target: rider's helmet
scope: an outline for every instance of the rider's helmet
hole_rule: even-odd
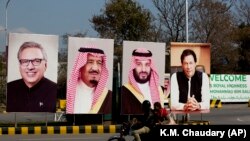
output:
[[[150,101],[146,100],[144,100],[142,104],[142,108],[144,112],[146,112],[150,111],[151,107],[151,105]]]

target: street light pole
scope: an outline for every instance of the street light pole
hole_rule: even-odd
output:
[[[188,0],[186,0],[186,42],[188,43],[189,42],[188,39]]]
[[[5,7],[5,33],[6,45],[7,48],[8,44],[8,26],[7,19],[8,21],[7,14],[7,10],[10,0],[8,0]]]
[[[186,0],[186,41],[188,44],[189,40],[188,37],[189,39],[188,30],[188,0]],[[185,116],[184,120],[187,122],[189,119],[190,114],[189,116],[188,112]]]

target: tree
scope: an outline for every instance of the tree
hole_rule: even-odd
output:
[[[131,0],[109,0],[105,5],[104,9],[101,10],[102,14],[98,15],[94,15],[92,19],[90,21],[93,25],[93,27],[99,34],[101,38],[110,38],[114,39],[115,45],[116,47],[120,45],[122,45],[123,40],[146,41],[148,41],[152,39],[153,31],[151,23],[152,23],[152,15],[149,10],[145,9],[141,6],[135,1]]]
[[[168,54],[165,59],[166,65],[165,70],[166,72],[170,72],[170,67],[169,69],[170,63],[170,42],[182,42],[186,41],[185,35],[186,21],[185,23],[186,16],[185,18],[186,12],[185,7],[186,5],[185,0],[154,0],[152,1],[158,12],[157,22],[158,26],[155,29],[156,36],[158,39],[154,41],[161,41],[166,43],[167,44],[166,49],[166,54]],[[189,11],[192,9],[194,0],[191,0],[190,6],[189,7]]]
[[[248,0],[240,0],[240,2],[239,0],[237,4],[236,2],[236,10],[237,12],[236,17],[239,19],[237,19],[241,25],[243,23],[247,25],[250,25],[250,4]]]
[[[78,32],[74,34],[66,33],[63,35],[62,34],[63,43],[66,44],[68,43],[68,38],[69,36],[74,37],[85,37],[87,34],[86,30],[85,32],[81,33],[83,32]]]
[[[119,61],[121,65],[122,57],[121,58],[122,53],[122,47],[123,40],[138,41],[156,41],[158,37],[157,30],[153,24],[153,16],[149,10],[143,8],[140,4],[133,0],[109,0],[105,4],[104,9],[102,9],[100,15],[94,15],[90,21],[93,25],[92,26],[98,33],[101,38],[109,38],[114,39],[114,47],[115,45],[114,52],[115,56],[114,63],[114,70],[116,71]]]
[[[239,44],[239,50],[238,48],[239,54],[238,64],[236,70],[236,71],[242,73],[249,73],[250,71],[250,58],[249,60],[250,52],[250,25],[246,25],[243,23],[236,29],[235,30],[233,36],[233,40],[238,46]]]
[[[185,0],[153,0],[153,3],[159,12],[158,15],[158,21],[160,25],[159,29],[161,29],[160,37],[163,38],[166,43],[169,44],[169,42],[183,42],[187,39],[185,37],[186,21],[185,23],[186,17],[186,5]],[[189,11],[191,11],[194,4],[194,0],[191,0],[189,6]]]
[[[211,61],[212,73],[232,73],[234,70],[237,63],[238,58],[237,45],[236,48],[232,40],[232,34],[235,28],[234,19],[230,9],[232,5],[231,1],[224,2],[223,0],[220,1],[216,0],[199,0],[195,6],[194,11],[190,13],[191,20],[192,26],[192,32],[191,34],[194,42],[211,43],[212,46],[211,51]],[[231,53],[234,52],[234,54]]]
[[[240,57],[238,62],[237,71],[241,73],[249,73],[250,71],[250,58],[249,60],[250,52],[250,5],[249,1],[245,0],[240,0],[242,1],[238,1],[235,6],[236,6],[236,12],[235,16],[237,20],[238,25],[239,25],[237,29],[235,29],[235,30],[233,38],[234,42],[239,45],[239,51]]]
[[[6,61],[5,58],[6,54],[1,52],[0,53],[0,108],[1,106],[6,104],[6,86],[7,82],[6,78],[7,78],[6,76],[7,72],[6,67],[7,69],[6,65]],[[1,108],[0,110],[1,112]]]

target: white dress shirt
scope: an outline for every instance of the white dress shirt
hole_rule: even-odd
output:
[[[85,83],[80,80],[79,79],[76,91],[76,93],[74,107],[74,113],[89,113],[89,112],[91,108],[92,103],[93,95],[94,88],[92,88],[88,87]]]
[[[173,73],[171,79],[171,96],[170,94],[171,102],[171,109],[174,110],[183,110],[185,103],[180,103],[179,100],[179,88],[177,80],[177,73]],[[200,106],[201,106],[201,110],[209,109],[210,107],[210,96],[209,83],[209,79],[206,73],[202,73],[202,80],[201,97],[201,102],[199,102]],[[191,86],[190,82],[192,81],[188,81],[188,99],[190,96],[190,90]]]
[[[149,82],[147,82],[143,84],[139,83],[137,83],[139,88],[143,95],[144,96],[144,100],[149,100],[151,104],[151,107],[153,105],[152,102],[151,94],[150,89]]]

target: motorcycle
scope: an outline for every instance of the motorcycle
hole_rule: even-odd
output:
[[[125,137],[129,135],[133,135],[131,134],[133,130],[138,129],[139,127],[137,123],[137,119],[134,119],[130,122],[123,122],[119,135],[116,135],[109,138],[108,141],[126,141],[126,138]],[[141,134],[140,137],[142,141],[149,141],[149,140],[153,138],[151,137],[150,139],[150,135],[151,136],[153,135],[150,133],[146,133],[148,134]]]

